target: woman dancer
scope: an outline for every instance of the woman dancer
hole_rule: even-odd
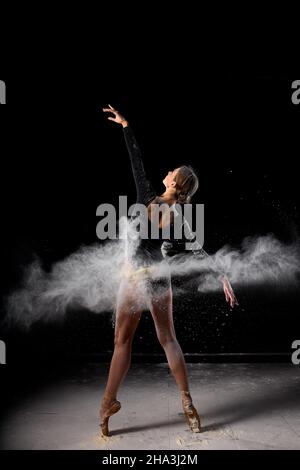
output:
[[[140,282],[133,276],[127,277],[121,285],[115,314],[116,316],[114,342],[114,351],[110,366],[108,378],[100,409],[100,424],[103,435],[109,435],[108,424],[109,417],[121,409],[121,404],[116,398],[119,387],[130,367],[132,341],[142,313],[143,307],[139,297],[148,298],[147,304],[153,318],[158,339],[165,352],[169,366],[179,388],[184,413],[192,432],[200,432],[200,419],[197,411],[193,404],[188,381],[186,363],[175,333],[172,308],[172,292],[170,274],[168,273],[162,277],[155,279],[150,276]],[[163,181],[166,190],[161,195],[157,195],[146,176],[142,160],[141,152],[128,121],[115,109],[110,105],[102,110],[106,113],[111,113],[108,119],[122,126],[125,139],[130,158],[137,194],[137,202],[147,207],[147,221],[149,225],[158,220],[160,237],[155,239],[141,239],[134,255],[133,266],[137,268],[143,266],[146,274],[148,267],[164,259],[162,249],[161,230],[174,222],[171,211],[161,213],[159,219],[155,218],[155,212],[161,204],[166,204],[170,207],[177,203],[188,203],[198,187],[198,179],[191,167],[183,166],[168,172]],[[229,281],[224,276],[223,285],[226,300],[233,307],[237,302]],[[139,287],[142,294],[138,294]]]

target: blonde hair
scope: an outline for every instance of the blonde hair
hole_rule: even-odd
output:
[[[179,203],[189,203],[192,197],[198,189],[199,185],[199,181],[197,176],[193,168],[185,165],[180,167],[174,179],[176,183],[176,187],[177,199]]]

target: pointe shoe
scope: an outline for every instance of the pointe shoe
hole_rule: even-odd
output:
[[[201,425],[200,418],[197,411],[192,402],[192,399],[189,391],[182,391],[181,394],[183,409],[188,422],[190,428],[192,432],[201,432]]]
[[[100,412],[100,417],[101,421],[99,425],[101,428],[102,434],[105,436],[109,436],[108,421],[110,416],[111,416],[119,411],[121,407],[121,403],[118,400],[104,397],[106,398],[103,398],[102,404]],[[101,414],[102,414],[102,418],[101,419]],[[102,412],[104,409],[103,414]]]

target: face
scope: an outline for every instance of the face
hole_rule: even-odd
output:
[[[174,169],[176,170],[170,171],[169,171],[165,178],[164,177],[163,184],[164,184],[166,188],[175,187],[176,183],[174,180],[174,179],[177,174],[179,170],[179,168]]]

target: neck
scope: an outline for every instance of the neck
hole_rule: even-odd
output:
[[[166,189],[166,191],[160,196],[164,201],[165,202],[170,205],[174,204],[177,201],[176,192],[174,189],[170,188],[171,189]]]

